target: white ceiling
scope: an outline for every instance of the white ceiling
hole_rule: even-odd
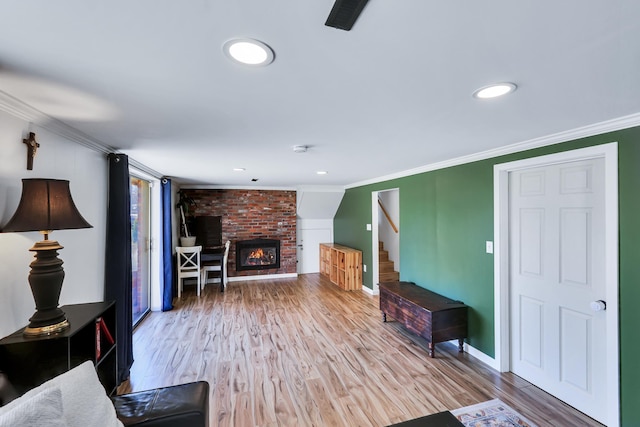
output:
[[[334,0],[184,0],[0,0],[0,91],[68,124],[102,144],[126,153],[135,161],[184,183],[240,186],[348,185],[640,112],[640,0],[487,1],[370,0],[351,32],[324,26]],[[223,42],[236,37],[257,38],[274,48],[276,59],[269,67],[251,68],[232,63],[222,52]],[[519,89],[505,98],[481,101],[470,96],[476,88],[498,81],[514,81]],[[307,153],[293,153],[293,145],[309,145]],[[245,173],[232,172],[233,166],[246,168]],[[317,176],[316,170],[327,170],[327,176]]]

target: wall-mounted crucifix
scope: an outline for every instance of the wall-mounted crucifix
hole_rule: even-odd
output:
[[[36,142],[35,137],[35,133],[31,132],[30,131],[28,139],[23,139],[23,143],[27,145],[27,170],[33,170],[33,159],[35,158],[37,150],[40,146],[40,144]]]

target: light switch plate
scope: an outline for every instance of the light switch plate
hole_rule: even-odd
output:
[[[370,224],[366,224],[366,230],[368,231],[372,231],[372,225]]]
[[[486,241],[486,253],[492,254],[493,252],[493,242],[491,241]]]

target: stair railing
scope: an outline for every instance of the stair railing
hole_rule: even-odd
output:
[[[382,210],[387,220],[392,228],[396,234],[398,233],[398,229],[391,218],[384,206],[381,200],[378,197],[378,203]]]

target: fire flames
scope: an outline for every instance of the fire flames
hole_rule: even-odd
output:
[[[252,250],[247,257],[246,261],[246,265],[268,265],[273,263],[273,254],[265,252],[262,248],[257,248],[259,249]]]

